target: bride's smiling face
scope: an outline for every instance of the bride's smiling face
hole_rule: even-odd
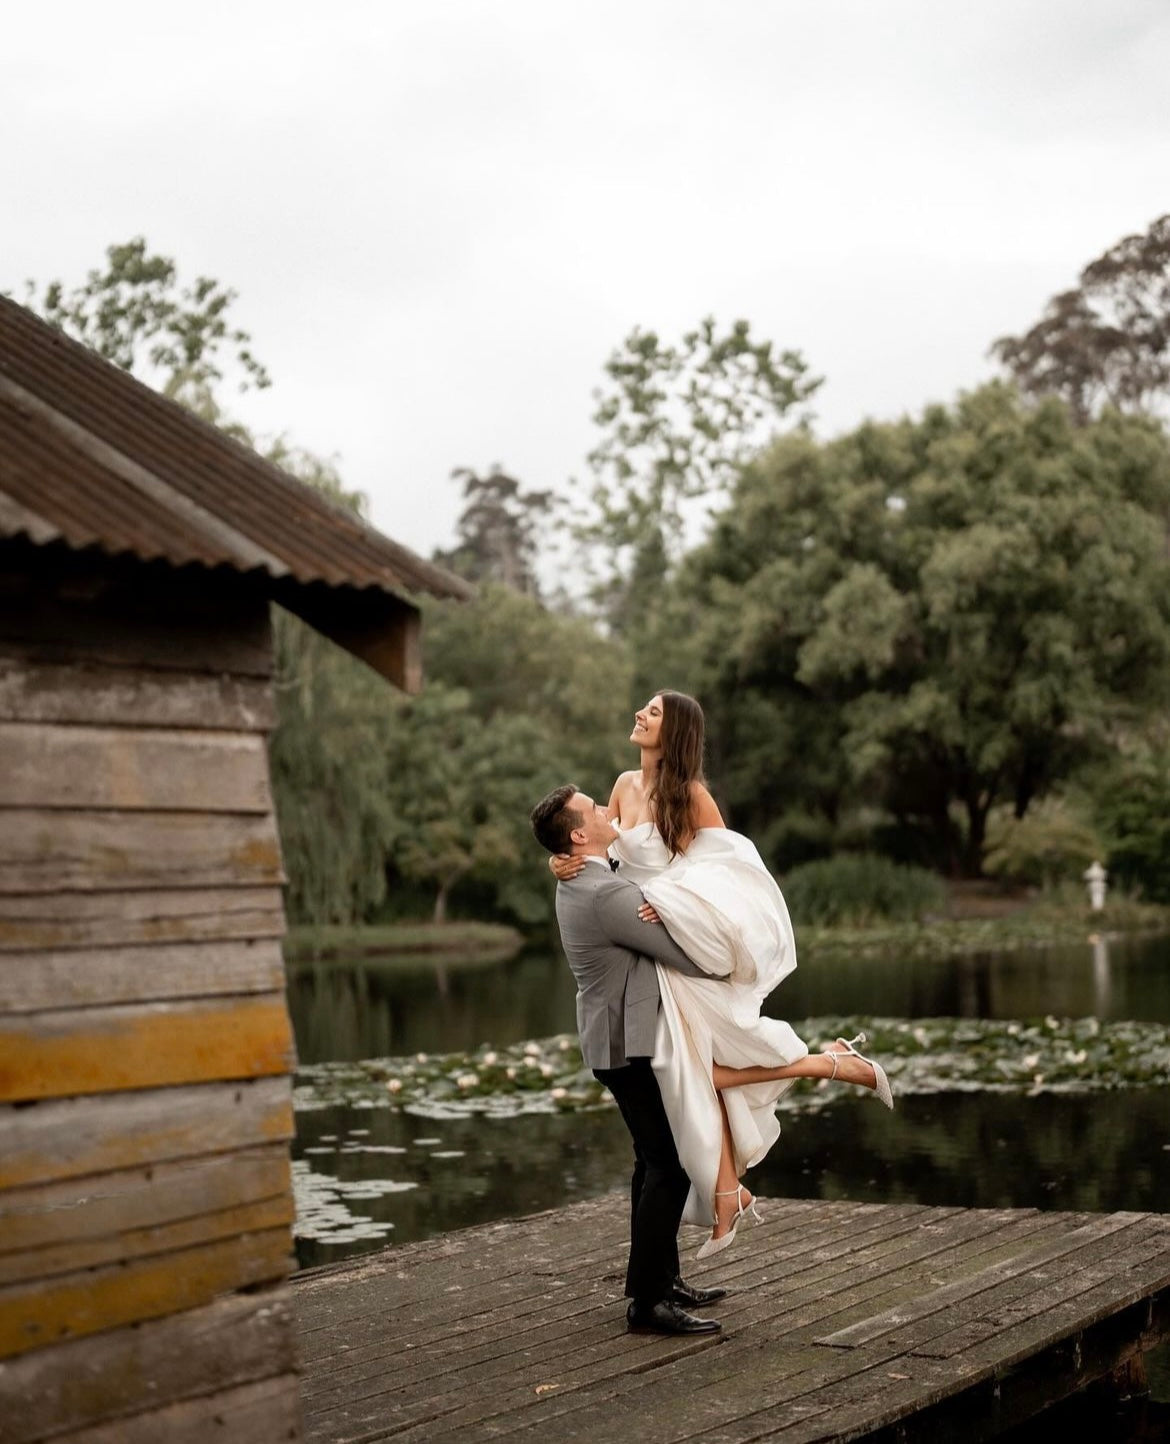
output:
[[[635,725],[629,740],[643,748],[659,747],[663,716],[663,701],[661,695],[655,695],[635,714]]]

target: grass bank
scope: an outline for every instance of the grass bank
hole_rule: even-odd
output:
[[[1032,903],[1004,916],[929,919],[921,922],[885,923],[854,927],[838,925],[830,927],[804,926],[795,920],[798,949],[801,955],[841,953],[897,953],[903,956],[936,957],[1034,947],[1083,944],[1100,937],[1113,938],[1125,935],[1170,933],[1170,908],[1121,898],[1096,914],[1087,908],[1041,897]]]
[[[500,959],[510,956],[520,949],[525,939],[519,931],[503,924],[458,921],[441,924],[413,921],[380,925],[294,927],[289,929],[284,942],[284,954],[288,961],[352,960],[373,957],[449,956]]]

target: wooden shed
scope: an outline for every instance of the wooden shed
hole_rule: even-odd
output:
[[[88,1444],[289,1440],[301,1435],[288,1290],[293,1212],[288,1152],[294,1050],[284,993],[280,848],[270,791],[265,740],[274,718],[269,602],[275,600],[409,690],[420,686],[417,595],[466,596],[467,588],[8,301],[0,299],[0,1441],[83,1440]]]

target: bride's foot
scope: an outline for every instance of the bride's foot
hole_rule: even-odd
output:
[[[834,1045],[824,1051],[832,1063],[831,1079],[857,1084],[875,1091],[880,1101],[889,1109],[893,1108],[892,1091],[886,1074],[881,1065],[857,1052],[854,1044],[866,1042],[866,1034],[860,1033],[852,1040],[837,1039]]]
[[[712,1233],[697,1252],[696,1257],[702,1260],[730,1246],[734,1240],[740,1220],[749,1212],[756,1222],[763,1222],[755,1206],[755,1198],[746,1187],[741,1185],[734,1189],[715,1192],[715,1220]]]
[[[742,1216],[750,1210],[757,1221],[759,1217],[754,1208],[755,1202],[754,1197],[745,1186],[739,1185],[737,1189],[716,1193],[715,1201],[716,1218],[712,1234],[712,1239],[718,1239],[735,1227]]]

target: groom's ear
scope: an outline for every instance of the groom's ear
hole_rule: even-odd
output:
[[[584,845],[588,840],[586,830],[582,824],[582,826],[572,829],[569,835],[571,842],[575,845]]]

